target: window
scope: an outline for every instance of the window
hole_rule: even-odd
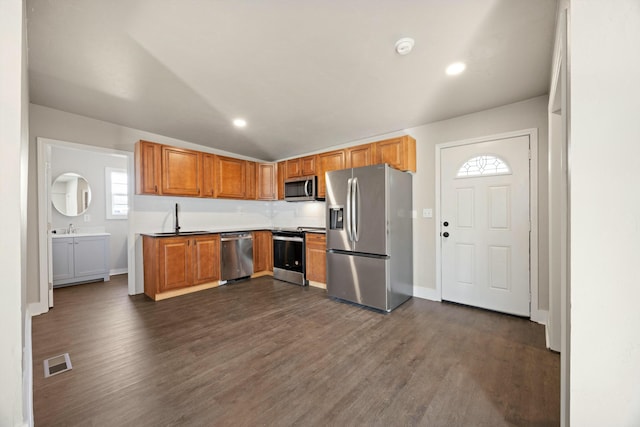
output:
[[[510,169],[506,163],[498,157],[491,155],[479,155],[481,156],[474,157],[470,159],[461,166],[457,174],[457,178],[495,175],[503,175],[511,173]]]
[[[107,168],[105,168],[106,206],[107,211],[106,216],[107,219],[127,219],[129,207],[128,204],[128,178],[127,171],[124,169]]]

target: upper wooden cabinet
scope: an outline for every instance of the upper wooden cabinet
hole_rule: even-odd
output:
[[[216,156],[214,171],[215,171],[215,193],[217,197],[239,199],[244,199],[246,194],[247,162],[244,160],[221,156]]]
[[[140,140],[135,146],[135,174],[136,180],[135,184],[136,194],[153,194],[160,195],[161,165],[161,145],[156,143]]]
[[[284,200],[284,182],[286,178],[286,161],[282,161],[277,163],[277,200]]]
[[[408,135],[401,137],[375,142],[375,164],[387,163],[398,170],[416,172],[416,150],[415,139]]]
[[[326,190],[325,181],[325,172],[343,169],[346,167],[345,150],[336,150],[330,152],[322,153],[317,155],[318,161],[317,169],[318,183],[318,197],[323,198],[325,197]]]
[[[276,200],[277,196],[276,163],[257,163],[257,200]]]
[[[161,151],[162,155],[161,159],[162,163],[161,172],[162,170],[161,193],[165,195],[199,196],[202,179],[201,173],[202,163],[202,153],[200,152],[167,146],[162,146]]]
[[[301,161],[300,157],[295,159],[291,159],[286,161],[286,178],[284,179],[289,179],[298,177],[302,176],[301,167]]]
[[[245,194],[244,198],[248,200],[255,200],[257,195],[256,187],[257,185],[256,171],[257,163],[250,161],[246,161],[246,184]]]
[[[366,144],[358,146],[345,148],[346,154],[346,168],[353,168],[367,166],[374,164],[374,160],[375,144]]]
[[[317,156],[313,155],[311,156],[307,156],[300,159],[301,176],[308,176],[316,174],[316,162]]]
[[[216,156],[213,154],[203,153],[202,158],[202,180],[201,197],[216,197],[215,192],[215,161]]]

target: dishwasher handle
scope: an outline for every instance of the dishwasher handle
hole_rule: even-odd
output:
[[[228,241],[248,240],[252,239],[252,235],[250,234],[231,234],[229,235],[221,235],[221,242]]]

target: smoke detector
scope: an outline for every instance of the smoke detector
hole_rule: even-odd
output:
[[[406,37],[398,40],[395,44],[395,48],[396,52],[400,55],[406,55],[410,53],[415,43],[415,40],[411,38]]]

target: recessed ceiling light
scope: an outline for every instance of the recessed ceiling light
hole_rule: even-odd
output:
[[[247,123],[246,120],[245,120],[241,118],[236,118],[238,119],[234,119],[233,122],[234,126],[242,128],[242,127],[246,127]]]
[[[411,52],[414,46],[415,42],[415,40],[411,38],[405,37],[407,38],[402,38],[397,41],[395,45],[395,49],[398,54],[401,55],[406,55]]]
[[[457,62],[450,64],[446,69],[446,74],[449,75],[457,75],[463,72],[466,68],[466,64],[462,62]]]

